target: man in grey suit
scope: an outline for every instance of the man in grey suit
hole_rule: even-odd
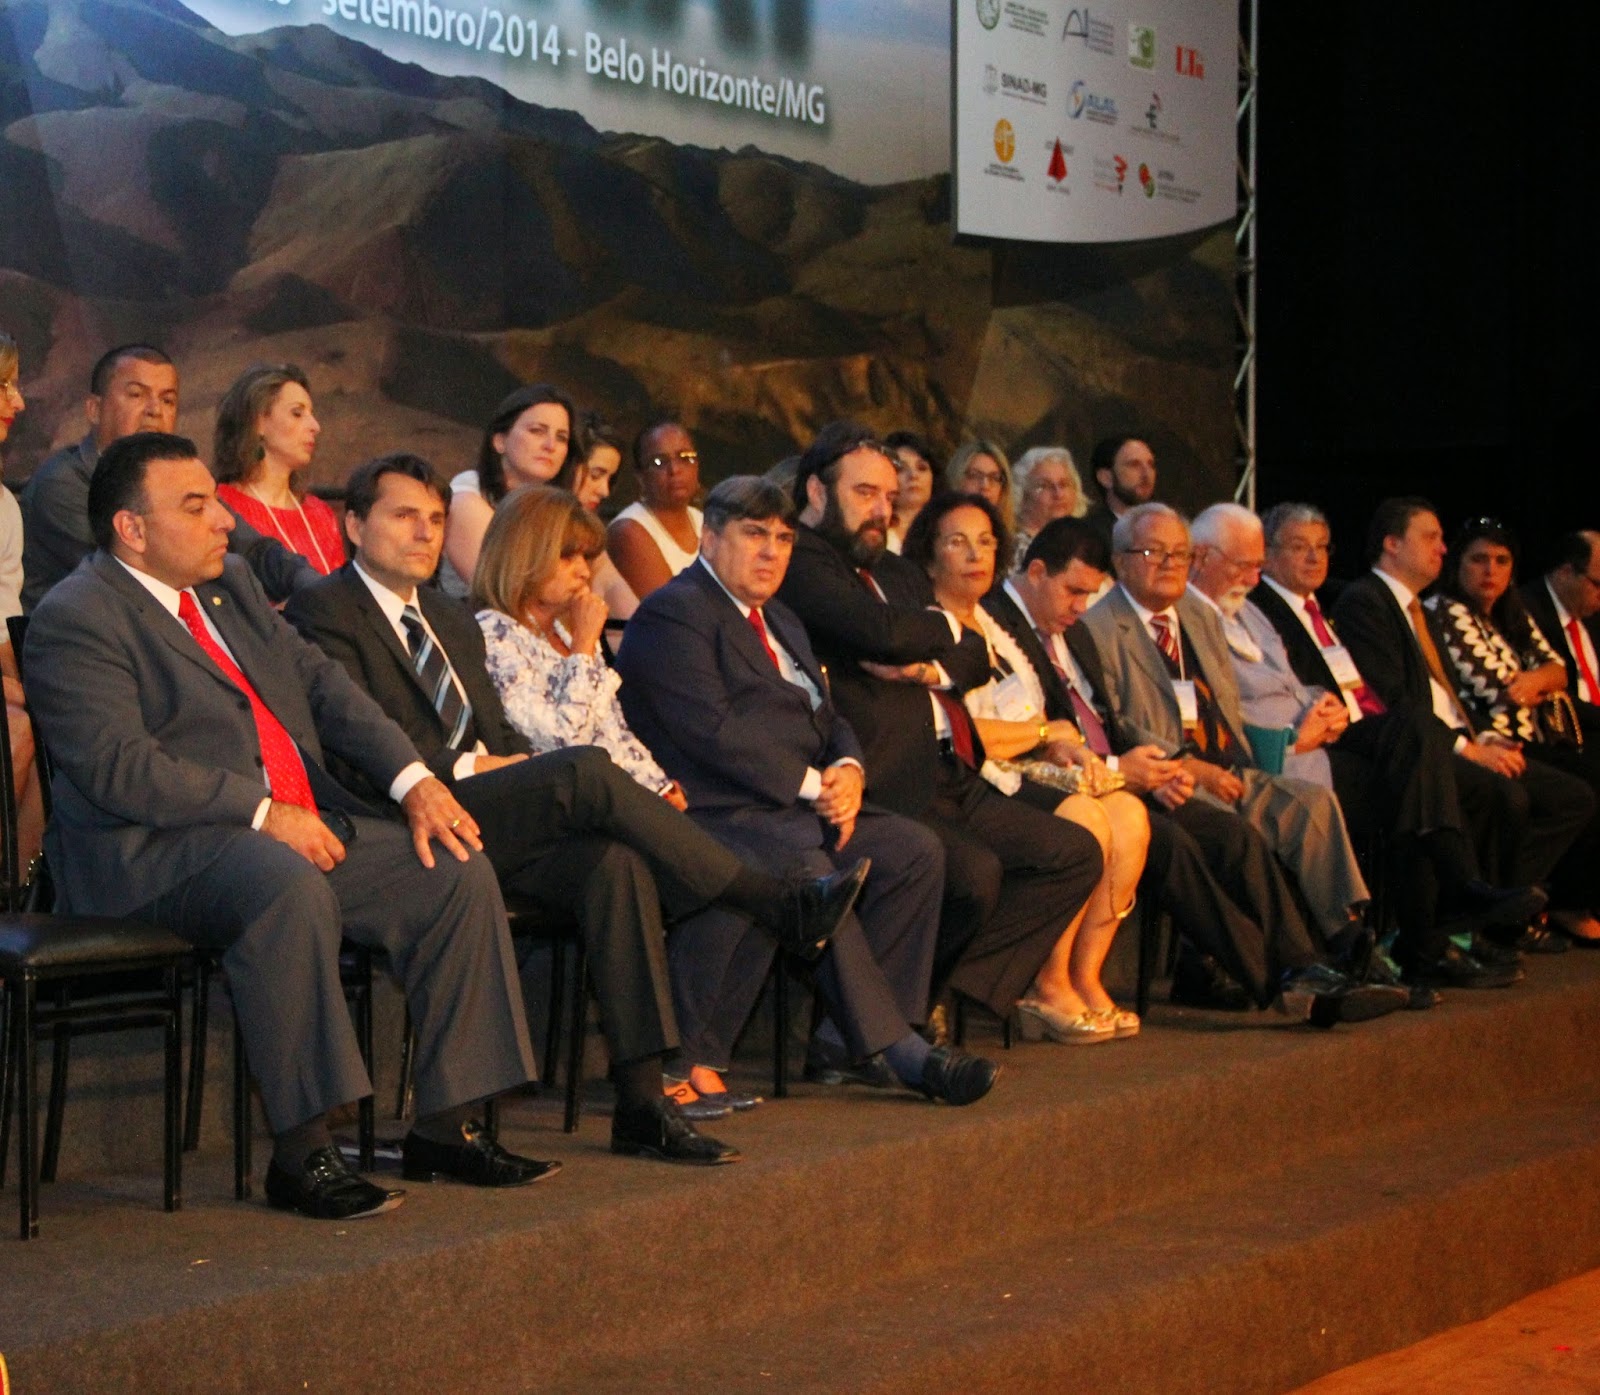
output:
[[[340,1220],[390,1210],[402,1197],[353,1174],[328,1136],[326,1112],[371,1092],[339,984],[340,935],[383,949],[404,986],[418,1034],[418,1120],[402,1146],[406,1178],[446,1176],[481,1185],[512,1186],[553,1174],[557,1165],[517,1157],[500,1148],[475,1121],[478,1102],[530,1079],[533,1065],[503,905],[474,821],[420,761],[410,742],[334,661],[301,640],[277,616],[243,563],[226,555],[232,521],[191,441],[164,433],[137,433],[113,443],[98,460],[87,505],[98,548],[39,604],[25,642],[30,692],[57,770],[47,847],[66,911],[147,918],[222,953],[239,1021],[275,1141],[265,1192],[274,1207]],[[324,750],[348,760],[399,805],[404,826],[358,800],[325,773]]]
[[[1369,897],[1336,798],[1328,788],[1258,770],[1244,731],[1237,690],[1219,620],[1203,602],[1185,594],[1192,551],[1187,525],[1175,509],[1153,503],[1132,508],[1118,519],[1113,537],[1118,584],[1083,619],[1103,662],[1107,702],[1126,738],[1177,755],[1194,788],[1193,798],[1236,812],[1250,823],[1297,878],[1312,915],[1333,953],[1347,948],[1363,934],[1354,913]],[[1350,1004],[1343,1021],[1404,1005],[1405,994],[1369,985]],[[1349,980],[1328,987],[1336,998],[1349,993]]]

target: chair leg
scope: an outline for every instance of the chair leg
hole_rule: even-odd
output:
[[[414,1089],[414,1055],[416,1044],[415,1030],[408,1001],[404,1011],[404,1024],[394,1118],[401,1121],[409,1115]]]
[[[952,1043],[958,1047],[964,1046],[966,1034],[967,1018],[965,999],[957,992],[954,996],[951,1029],[951,1035]]]
[[[252,1113],[249,1095],[249,1076],[242,1031],[235,1016],[234,1029],[233,1099],[234,1167],[234,1188],[236,1200],[244,1201],[251,1196]]]
[[[558,1067],[562,1030],[565,1021],[566,943],[555,939],[551,944],[551,973],[547,1028],[542,1069],[544,1078],[553,1082]]]
[[[787,966],[780,952],[773,960],[774,1097],[780,1099],[787,1098],[789,1094],[788,1040],[790,1028],[790,1010],[788,990]]]
[[[358,994],[358,1014],[360,1048],[370,1083],[374,1073],[374,1048],[372,982],[369,962],[366,967],[365,980]],[[358,1140],[359,1166],[362,1171],[371,1171],[375,1166],[375,1094],[369,1093],[358,1102]]]
[[[1135,1011],[1142,1018],[1148,1013],[1151,985],[1154,975],[1154,965],[1159,950],[1160,926],[1160,913],[1153,897],[1141,898],[1139,910],[1139,932]]]
[[[196,962],[192,1010],[190,1060],[182,1146],[186,1152],[198,1149],[206,1065],[212,966],[201,959]]]
[[[483,1124],[488,1137],[493,1141],[498,1141],[500,1121],[500,1101],[497,1097],[484,1100],[484,1112]]]
[[[19,1178],[20,1238],[25,1241],[38,1235],[39,1142],[37,1108],[37,1055],[34,1024],[37,988],[33,978],[25,976],[18,985],[19,990],[13,1004],[14,1029],[18,1062]]]
[[[15,1009],[12,1001],[14,985],[8,980],[0,984],[0,1189],[5,1185],[10,1147],[14,1083],[17,1055],[12,1038]]]
[[[578,1126],[583,1065],[587,1028],[588,990],[587,957],[585,948],[580,942],[575,949],[573,1000],[569,1039],[563,1127],[566,1133],[574,1133]]]
[[[55,1182],[57,1174],[66,1097],[66,1085],[71,1053],[71,1030],[63,1024],[57,1026],[52,1034],[51,1076],[47,1107],[40,1175],[42,1181]],[[56,1000],[59,1006],[70,1006],[70,989],[64,984],[57,988]]]
[[[166,1211],[175,1212],[181,1205],[182,1109],[183,1086],[182,1063],[182,993],[179,969],[175,965],[164,972],[168,1001],[168,1012],[164,1025],[165,1053],[163,1205]]]

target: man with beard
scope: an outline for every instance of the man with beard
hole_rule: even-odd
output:
[[[1149,502],[1154,496],[1156,485],[1156,468],[1154,455],[1147,443],[1134,435],[1117,435],[1102,440],[1095,446],[1091,458],[1091,471],[1103,497],[1084,517],[1101,535],[1109,551],[1115,523],[1128,509]]]
[[[1085,903],[1103,871],[1099,845],[1087,830],[1002,795],[978,776],[983,751],[959,693],[990,678],[987,644],[933,605],[931,585],[921,570],[885,550],[899,479],[888,449],[855,423],[837,422],[826,426],[800,460],[794,489],[801,523],[779,599],[800,617],[831,684],[833,700],[860,741],[868,800],[928,824],[946,846],[946,883],[933,976],[934,992],[946,984],[1004,1017],[1029,986],[1062,932]]]
[[[1296,674],[1272,620],[1249,598],[1267,559],[1262,520],[1239,504],[1221,503],[1204,510],[1194,521],[1190,590],[1219,615],[1238,684],[1243,715],[1254,726],[1291,732],[1282,772],[1334,789],[1356,840],[1381,829],[1390,861],[1402,957],[1439,959],[1453,930],[1467,931],[1504,920],[1525,922],[1544,898],[1532,888],[1500,893],[1482,883],[1462,813],[1447,732],[1413,711],[1364,710],[1353,694],[1347,699],[1340,688],[1306,685]],[[1468,918],[1448,926],[1437,917],[1440,887],[1449,911]],[[1466,973],[1455,986],[1486,986],[1485,975]],[[1500,982],[1506,975],[1497,969],[1488,976]]]

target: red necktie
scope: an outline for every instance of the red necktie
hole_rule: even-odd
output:
[[[1157,647],[1170,664],[1177,666],[1181,664],[1179,645],[1173,629],[1167,617],[1162,614],[1156,614],[1151,617],[1151,625]]]
[[[192,593],[186,590],[180,593],[179,616],[201,648],[231,682],[235,684],[249,701],[257,732],[259,744],[272,799],[296,805],[316,813],[316,806],[303,760],[292,737],[262,701],[253,686],[226,651],[213,638],[205,624]]]
[[[1583,684],[1588,689],[1588,697],[1579,694],[1580,699],[1592,704],[1600,700],[1600,687],[1587,659],[1580,622],[1575,617],[1568,620],[1567,630],[1572,651],[1577,663]]]
[[[1324,648],[1337,647],[1338,641],[1327,624],[1313,595],[1305,598],[1306,613],[1319,644]],[[1361,682],[1351,693],[1364,716],[1380,716],[1386,711],[1386,705],[1365,682]]]
[[[752,608],[748,614],[748,620],[755,631],[763,648],[772,662],[774,667],[781,672],[781,665],[777,655],[770,641],[764,621],[759,608]]]
[[[950,740],[955,754],[970,769],[978,769],[975,738],[975,729],[970,716],[960,698],[945,690],[933,688],[932,695],[945,712],[951,728]]]
[[[872,574],[870,568],[862,566],[856,569],[858,576],[879,601],[887,601],[886,596]]]

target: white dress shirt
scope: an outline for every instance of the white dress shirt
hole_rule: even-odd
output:
[[[1600,704],[1600,694],[1595,693],[1585,678],[1585,664],[1589,673],[1600,677],[1600,665],[1597,661],[1596,650],[1587,627],[1579,620],[1577,627],[1582,660],[1576,678],[1574,695],[1581,701],[1592,704]],[[1566,609],[1547,578],[1544,583],[1553,603],[1562,637],[1568,648],[1572,647],[1572,634],[1568,628],[1574,618]]]
[[[1430,671],[1429,676],[1430,691],[1434,715],[1447,726],[1460,733],[1454,746],[1458,752],[1470,739],[1463,726],[1460,706],[1453,694],[1443,687]],[[1381,569],[1373,567],[1373,574],[1380,578],[1394,596],[1406,616],[1408,627],[1414,627],[1409,609],[1417,597],[1404,583]],[[1413,634],[1413,641],[1421,652],[1421,646]]]

